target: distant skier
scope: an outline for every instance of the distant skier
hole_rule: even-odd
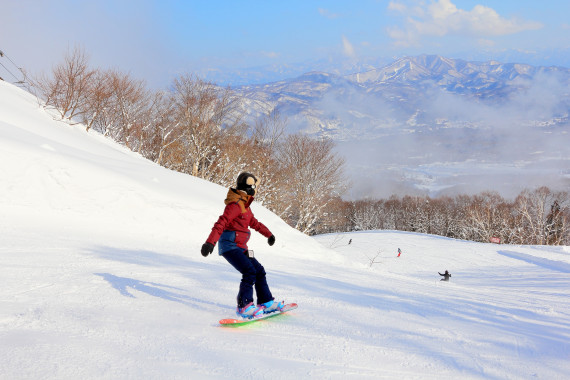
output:
[[[441,281],[449,281],[449,279],[451,276],[451,275],[448,271],[447,269],[444,273],[445,274],[442,274],[438,272],[439,275],[445,277],[441,279],[439,280]]]
[[[236,313],[243,318],[252,318],[264,314],[280,310],[284,303],[275,301],[272,295],[266,280],[266,273],[263,267],[253,255],[253,251],[249,251],[247,245],[251,233],[249,227],[260,233],[268,239],[268,243],[271,247],[275,242],[275,237],[268,228],[255,218],[250,208],[259,185],[259,180],[252,174],[244,172],[238,176],[236,188],[230,188],[225,199],[226,206],[223,213],[214,225],[210,234],[201,249],[202,256],[207,257],[213,250],[219,239],[219,254],[225,258],[233,267],[241,273],[242,277],[237,298],[237,308]],[[253,301],[253,293],[254,285],[257,297],[257,306]]]
[[[349,246],[352,242],[352,239],[350,239],[348,243]]]
[[[400,257],[401,253],[402,253],[399,247],[398,249],[398,253],[397,257]]]

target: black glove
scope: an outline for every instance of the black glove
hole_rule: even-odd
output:
[[[205,257],[206,257],[211,253],[213,252],[214,246],[214,245],[208,242],[207,242],[203,244],[201,250],[201,254]]]
[[[275,242],[275,237],[276,236],[272,235],[268,238],[268,244],[271,246],[273,246]]]

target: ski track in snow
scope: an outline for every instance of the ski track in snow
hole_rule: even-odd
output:
[[[509,246],[475,243],[419,234],[390,231],[370,231],[307,237],[294,230],[257,203],[252,206],[256,216],[273,231],[278,240],[272,248],[254,231],[250,245],[266,269],[273,294],[300,307],[283,316],[237,328],[219,327],[217,320],[233,316],[240,277],[217,253],[203,259],[198,250],[221,212],[226,190],[210,183],[160,168],[97,134],[53,120],[30,94],[0,81],[0,228],[2,240],[0,247],[0,379],[205,379],[304,378],[327,379],[434,379],[438,378],[485,379],[570,378],[570,247]],[[441,282],[438,273],[448,269],[452,275],[450,282]]]

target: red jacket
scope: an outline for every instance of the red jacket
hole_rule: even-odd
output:
[[[225,202],[226,206],[223,213],[214,225],[210,234],[206,241],[214,245],[219,241],[220,242],[219,249],[220,254],[233,249],[240,248],[247,250],[247,244],[251,233],[248,227],[251,227],[269,239],[272,234],[269,229],[255,218],[249,206],[253,201],[253,197],[248,195],[241,191],[230,188]]]

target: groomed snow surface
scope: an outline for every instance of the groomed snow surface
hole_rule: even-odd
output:
[[[0,377],[4,379],[530,379],[570,379],[570,247],[491,245],[395,231],[375,231],[307,237],[291,228],[259,204],[251,206],[255,214],[278,237],[275,245],[269,248],[264,237],[254,232],[250,245],[266,269],[274,296],[300,305],[288,314],[238,328],[219,327],[217,320],[233,316],[240,275],[218,254],[203,259],[199,249],[222,210],[227,189],[161,168],[96,133],[54,120],[32,95],[4,82],[0,82]],[[450,282],[441,282],[438,273],[448,269],[452,275]]]

